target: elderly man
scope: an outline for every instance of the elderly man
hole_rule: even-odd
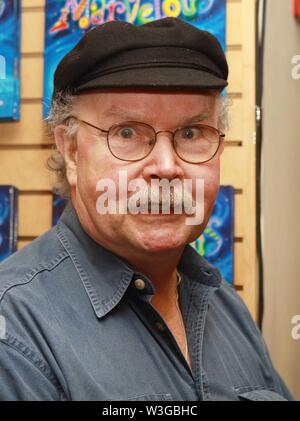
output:
[[[138,27],[124,22],[110,22],[90,30],[59,65],[55,73],[53,101],[49,121],[58,149],[48,164],[59,175],[60,191],[70,198],[58,225],[5,261],[0,267],[0,313],[5,321],[5,333],[0,340],[0,399],[7,400],[270,400],[292,399],[290,394],[272,366],[262,339],[246,308],[233,289],[222,280],[219,271],[196,253],[188,244],[198,238],[208,221],[219,189],[220,159],[224,146],[224,101],[220,95],[227,83],[228,71],[226,59],[218,42],[213,36],[175,18],[167,18]],[[157,189],[157,181],[176,181],[169,190]],[[124,182],[139,187],[124,192]],[[130,201],[138,191],[146,193]],[[190,189],[183,184],[188,179],[192,182]],[[200,212],[193,221],[197,208]]]

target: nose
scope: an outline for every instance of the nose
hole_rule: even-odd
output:
[[[183,175],[183,170],[180,164],[180,159],[175,152],[172,140],[173,138],[173,133],[169,131],[157,131],[156,143],[153,149],[147,158],[147,165],[145,162],[144,171],[144,177],[159,178],[163,179],[163,178],[171,180],[175,178],[181,178]]]

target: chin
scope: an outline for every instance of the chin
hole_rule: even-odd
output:
[[[188,240],[187,236],[174,231],[170,232],[166,232],[166,230],[161,230],[158,232],[139,232],[138,236],[137,236],[136,240],[139,245],[139,247],[145,250],[153,252],[160,252],[170,250],[178,249],[184,247]]]

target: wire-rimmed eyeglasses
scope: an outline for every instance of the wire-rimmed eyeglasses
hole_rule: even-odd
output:
[[[157,131],[151,126],[143,122],[131,121],[126,121],[114,124],[107,130],[105,130],[77,117],[73,116],[69,118],[74,118],[78,121],[106,134],[107,145],[112,155],[120,160],[133,162],[145,159],[152,151],[156,143],[158,134],[163,133],[170,133],[172,136],[172,141],[173,147],[178,157],[182,160],[188,163],[198,164],[205,163],[213,159],[220,147],[222,140],[225,136],[221,131],[208,125],[200,124],[193,124],[189,126],[178,128],[174,131],[165,130]]]

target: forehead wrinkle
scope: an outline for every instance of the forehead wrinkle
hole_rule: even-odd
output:
[[[108,117],[115,116],[120,117],[131,120],[139,119],[143,119],[143,115],[142,114],[135,111],[129,111],[124,108],[114,105],[103,113],[103,116]]]
[[[139,113],[135,111],[129,111],[123,108],[114,105],[103,113],[103,116],[108,117],[115,116],[123,118],[129,120],[143,121],[145,119],[144,114]],[[193,116],[192,117],[188,116],[182,120],[182,124],[194,123],[203,121],[213,117],[213,114],[208,110],[204,110],[204,111]],[[147,118],[149,121],[149,114],[147,114]]]

